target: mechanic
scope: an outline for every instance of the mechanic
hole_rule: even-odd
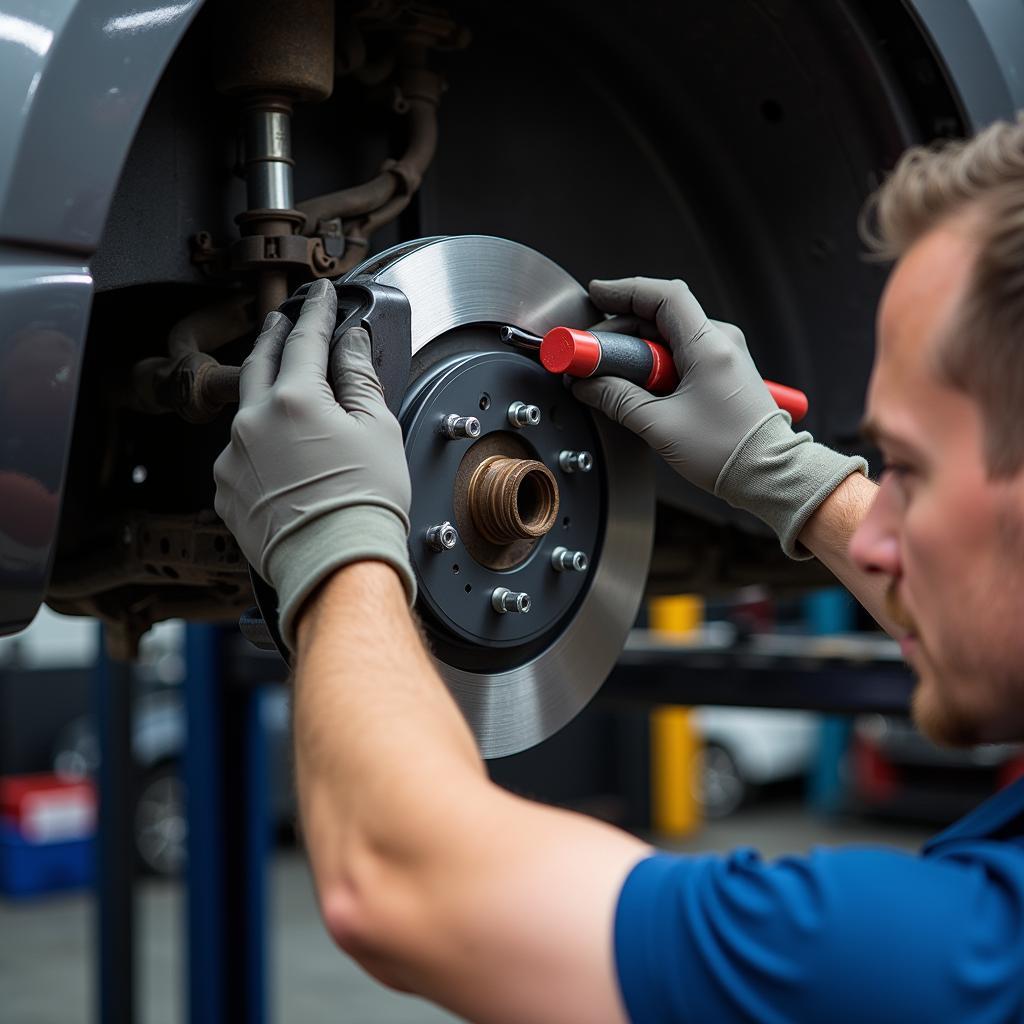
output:
[[[295,325],[272,313],[242,371],[240,404],[229,445],[217,462],[217,507],[248,557],[279,591],[284,635],[294,653],[296,771],[302,820],[323,919],[334,940],[378,979],[482,1022],[975,1022],[1024,1021],[1024,781],[1010,786],[913,855],[879,848],[823,849],[766,864],[749,848],[722,855],[665,855],[607,824],[515,797],[489,782],[469,730],[434,668],[409,611],[416,589],[406,550],[410,488],[399,425],[385,407],[364,331],[351,330],[327,357],[335,315],[335,290],[323,280],[314,285]],[[879,485],[868,480],[865,464],[818,445],[774,406],[738,330],[710,322],[684,283],[642,278],[590,283],[591,298],[602,311],[652,323],[672,348],[682,381],[674,394],[658,398],[613,378],[576,383],[577,396],[643,437],[685,478],[768,522],[790,556],[820,558],[899,641],[917,677],[914,717],[929,737],[952,744],[1024,738],[1024,125],[994,125],[971,141],[906,153],[871,205],[877,250],[897,259],[881,301],[865,428],[886,459]]]

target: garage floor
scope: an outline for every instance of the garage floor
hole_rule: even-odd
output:
[[[320,926],[301,853],[285,849],[275,859],[272,878],[271,986],[272,1020],[300,1024],[328,1021],[350,1021],[368,1024],[427,1024],[455,1019],[422,1002],[384,990],[335,950]],[[0,902],[0,985],[4,1021],[13,1024],[85,1024],[92,1020],[93,990],[89,953],[94,925],[90,898],[84,894],[22,904]],[[851,821],[823,822],[809,817],[798,802],[774,802],[759,804],[723,822],[706,825],[696,837],[679,848],[687,850],[726,850],[737,845],[754,845],[767,856],[804,851],[814,844],[883,843],[914,851],[931,832],[908,826]],[[181,1024],[183,980],[180,944],[183,921],[183,896],[179,885],[148,882],[143,885],[139,921],[141,947],[139,992],[144,1024]]]

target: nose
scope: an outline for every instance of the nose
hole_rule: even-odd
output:
[[[851,558],[858,567],[867,572],[884,574],[894,578],[899,576],[901,568],[899,537],[898,529],[900,505],[891,482],[883,481],[868,512],[850,539],[848,550]]]

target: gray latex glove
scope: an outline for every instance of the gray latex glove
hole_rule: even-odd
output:
[[[578,381],[572,388],[577,397],[639,435],[687,480],[763,520],[776,532],[786,553],[795,558],[810,557],[797,543],[797,537],[812,514],[832,491],[854,471],[867,472],[865,460],[845,456],[814,442],[809,432],[793,432],[790,415],[777,407],[750,356],[742,333],[737,327],[710,320],[684,282],[639,278],[590,282],[590,298],[600,310],[653,323],[659,335],[670,345],[681,382],[672,394],[658,397],[624,380],[609,377]]]
[[[239,410],[233,421],[230,442],[215,462],[216,508],[249,561],[278,592],[281,636],[294,651],[296,617],[306,597],[333,571],[354,561],[377,560],[391,564],[402,579],[410,604],[415,600],[415,583],[407,552],[411,490],[400,426],[387,407],[371,360],[370,341],[364,329],[350,329],[337,341],[329,357],[337,300],[334,286],[325,279],[312,285],[294,327],[284,315],[272,312],[241,370]]]

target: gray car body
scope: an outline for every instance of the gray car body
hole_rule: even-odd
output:
[[[13,500],[10,486],[28,481],[58,509],[66,475],[82,357],[93,295],[90,259],[99,244],[117,182],[142,116],[167,64],[203,1],[140,5],[119,0],[0,0],[0,506]],[[967,126],[977,128],[1024,106],[1024,3],[1019,0],[906,0],[947,74]],[[8,531],[0,515],[0,634],[16,632],[32,621],[43,599],[53,561],[57,523],[35,531],[30,543]],[[45,421],[25,411],[24,395],[45,395]],[[45,357],[33,357],[36,343],[47,348]]]

